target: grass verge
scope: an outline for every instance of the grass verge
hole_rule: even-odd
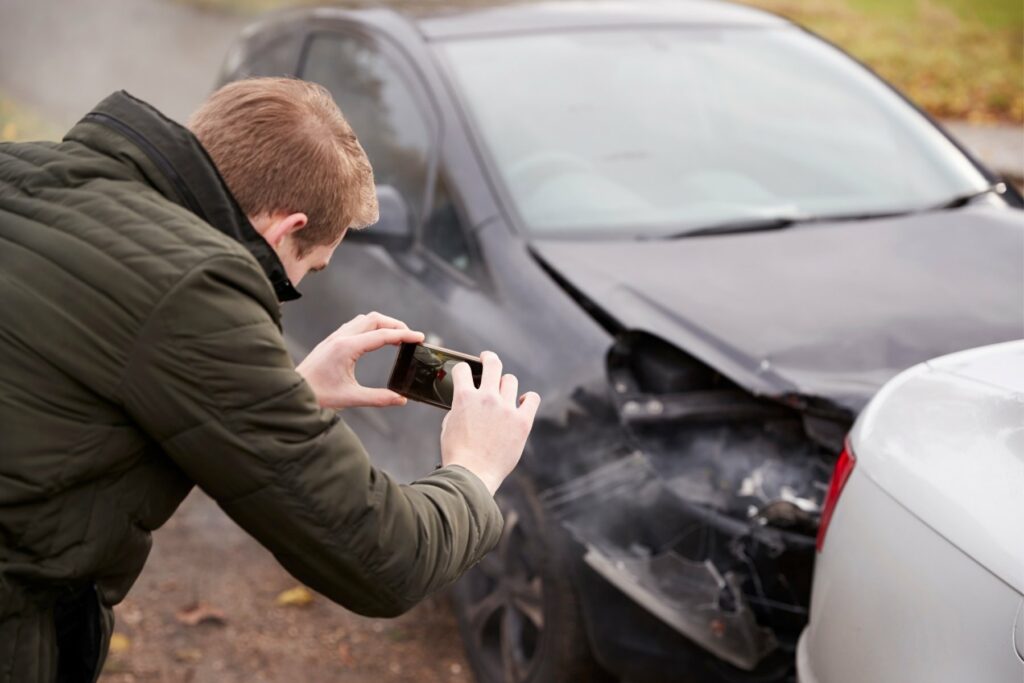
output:
[[[832,41],[868,65],[936,117],[968,120],[972,122],[1004,122],[1024,124],[1024,5],[1018,0],[741,0],[787,17]]]

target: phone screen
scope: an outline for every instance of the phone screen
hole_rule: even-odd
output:
[[[402,343],[388,384],[388,388],[410,399],[430,404],[447,409],[451,409],[454,387],[451,372],[455,365],[462,362],[469,363],[475,387],[479,387],[482,370],[482,364],[479,358],[442,348],[423,344]]]

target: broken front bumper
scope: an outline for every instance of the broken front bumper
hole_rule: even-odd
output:
[[[723,673],[763,672],[765,665],[777,666],[778,661],[790,661],[798,631],[806,619],[814,543],[813,536],[781,530],[765,524],[750,496],[739,495],[750,509],[750,519],[743,521],[720,511],[722,500],[714,500],[721,490],[751,488],[751,467],[738,483],[721,479],[728,474],[709,466],[667,473],[645,453],[636,452],[547,491],[542,497],[545,506],[582,546],[585,565],[655,618],[724,663]],[[607,620],[608,603],[605,597],[600,610]],[[606,624],[600,626],[606,641],[610,635]],[[626,632],[634,626],[625,622],[617,626]],[[584,589],[583,602],[594,599]],[[764,510],[779,501],[765,501]]]

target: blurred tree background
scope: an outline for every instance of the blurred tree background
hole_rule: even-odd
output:
[[[878,72],[931,114],[939,118],[964,120],[973,123],[1024,124],[1024,0],[737,0],[785,16],[832,41]],[[494,0],[352,0],[340,3],[329,0],[168,0],[211,11],[251,15],[295,5],[336,4],[353,7],[384,4],[421,10],[433,7],[490,5]],[[56,133],[47,123],[0,92],[0,140],[54,137]]]
[[[63,132],[32,111],[20,105],[14,100],[0,91],[0,142],[9,141],[45,139],[59,139]]]
[[[998,121],[1024,124],[1024,2],[1020,0],[740,0],[787,17],[829,39],[868,65],[925,109],[939,118],[962,119],[977,123]]]

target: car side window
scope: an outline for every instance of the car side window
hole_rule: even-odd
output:
[[[372,165],[376,183],[394,186],[403,197],[416,224],[423,220],[423,210],[432,142],[430,129],[421,109],[414,99],[410,85],[392,61],[370,39],[339,33],[313,35],[308,46],[301,74],[304,79],[321,84],[328,89],[359,139]]]
[[[422,236],[423,246],[430,250],[451,267],[464,274],[470,274],[473,264],[470,245],[461,219],[443,176],[439,175],[435,184],[429,215],[424,226]]]
[[[266,44],[254,47],[232,78],[263,77],[294,77],[297,68],[302,41],[300,37],[290,33],[286,35],[276,37]]]

